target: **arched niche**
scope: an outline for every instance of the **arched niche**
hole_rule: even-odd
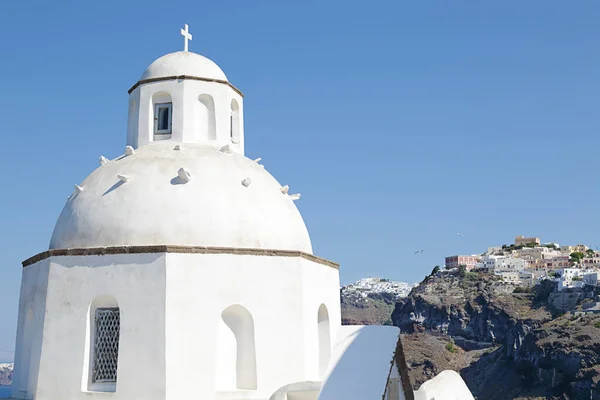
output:
[[[232,99],[230,107],[230,140],[234,143],[239,143],[240,139],[240,133],[241,129],[240,124],[240,111],[238,102],[234,99]]]
[[[211,140],[216,140],[216,127],[215,106],[213,97],[207,94],[203,94],[198,97],[198,101],[195,102],[194,113],[195,129],[194,136],[198,141]]]
[[[330,361],[331,351],[330,325],[328,311],[325,305],[321,304],[318,310],[318,334],[319,356],[319,375],[322,379],[325,375]]]
[[[107,295],[101,295],[92,300],[88,309],[85,344],[85,355],[82,382],[82,391],[115,392],[116,388],[118,367],[121,317],[119,304],[115,297]]]
[[[257,385],[256,353],[254,331],[254,322],[251,314],[246,308],[240,305],[231,305],[222,312],[218,336],[219,343],[218,347],[217,387],[221,390],[243,389],[248,390],[255,390]]]

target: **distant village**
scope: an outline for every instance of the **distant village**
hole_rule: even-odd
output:
[[[569,288],[581,288],[587,285],[594,286],[598,285],[600,274],[600,252],[581,244],[561,246],[557,243],[548,243],[542,244],[540,238],[517,236],[513,244],[499,247],[491,247],[484,253],[480,255],[457,255],[444,258],[446,269],[464,268],[468,271],[482,269],[500,276],[503,281],[517,285],[532,286],[539,281],[545,279],[551,279],[557,282],[559,291]]]

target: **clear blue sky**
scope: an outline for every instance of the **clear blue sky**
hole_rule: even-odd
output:
[[[341,263],[342,284],[370,275],[415,282],[450,254],[483,252],[488,246],[511,242],[516,234],[537,235],[545,241],[599,245],[597,204],[600,196],[597,177],[600,163],[600,3],[596,1],[478,1],[298,2],[267,1],[192,2],[122,1],[3,1],[0,7],[0,126],[3,142],[0,151],[2,194],[0,201],[0,349],[13,349],[22,260],[47,249],[54,224],[69,194],[98,164],[98,156],[115,157],[124,151],[128,89],[155,58],[183,47],[179,29],[187,22],[194,37],[189,49],[214,59],[245,95],[245,132],[248,157],[261,157],[268,170],[279,180],[304,196],[297,202],[311,234],[315,254]]]

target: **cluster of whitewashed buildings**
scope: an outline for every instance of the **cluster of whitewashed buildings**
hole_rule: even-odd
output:
[[[463,266],[468,270],[477,269],[485,269],[501,276],[504,281],[520,285],[533,285],[538,279],[550,278],[558,280],[558,289],[583,287],[585,285],[597,285],[600,272],[600,252],[591,249],[584,245],[568,246],[561,246],[556,243],[541,244],[540,238],[516,236],[514,245],[498,247],[491,247],[484,253],[480,255],[458,255],[446,257],[445,265],[447,269]],[[575,264],[571,259],[571,253],[583,253],[584,257]]]

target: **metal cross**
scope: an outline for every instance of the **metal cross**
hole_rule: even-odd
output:
[[[188,31],[188,25],[186,24],[184,24],[185,29],[181,29],[181,34],[184,38],[184,51],[188,52],[188,40],[190,41],[192,40],[192,36]]]

